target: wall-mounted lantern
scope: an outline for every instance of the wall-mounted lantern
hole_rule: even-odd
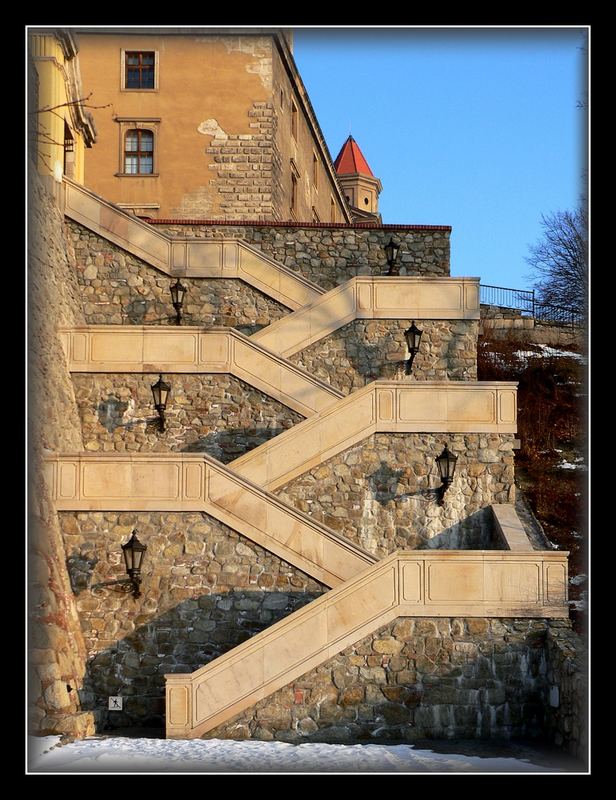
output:
[[[414,320],[411,325],[404,333],[405,338],[408,350],[409,350],[409,358],[406,363],[406,374],[410,375],[411,373],[413,361],[418,351],[419,351],[420,343],[423,331],[417,328]]]
[[[444,449],[440,455],[435,459],[439,470],[440,477],[442,484],[438,489],[438,501],[439,505],[443,505],[445,493],[453,481],[456,464],[458,457],[450,452],[446,443]]]
[[[126,544],[122,545],[122,549],[126,567],[133,590],[133,596],[136,598],[141,596],[140,588],[141,580],[141,568],[144,555],[147,549],[147,545],[142,544],[137,537],[137,531],[133,530],[131,538]]]
[[[176,312],[176,325],[180,325],[182,316],[182,308],[184,296],[187,290],[185,286],[181,283],[178,277],[175,284],[171,284],[170,289],[173,306]]]
[[[161,374],[158,381],[151,386],[154,402],[154,406],[159,416],[159,428],[162,433],[165,429],[165,411],[169,395],[172,387],[162,379],[162,374]]]
[[[384,249],[386,254],[387,262],[389,268],[388,275],[399,275],[400,266],[396,263],[400,245],[394,242],[391,236],[390,240]]]

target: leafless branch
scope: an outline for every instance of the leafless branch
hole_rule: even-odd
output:
[[[94,109],[101,109],[111,107],[111,103],[103,105],[97,106],[85,104],[86,100],[90,99],[92,92],[84,98],[82,98],[72,101],[68,101],[64,103],[53,106],[46,106],[29,113],[34,114],[55,111],[56,109],[79,105],[83,108]]]
[[[570,307],[581,315],[585,314],[587,306],[588,264],[588,230],[587,215],[584,208],[580,208],[575,211],[560,211],[541,216],[542,238],[529,247],[530,254],[526,259],[531,269],[539,299],[542,303]]]

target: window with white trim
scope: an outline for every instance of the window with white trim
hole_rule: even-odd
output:
[[[160,164],[158,151],[161,119],[152,117],[145,118],[131,117],[121,117],[117,116],[114,121],[119,125],[118,136],[118,167],[115,176],[120,177],[157,177]]]
[[[125,91],[158,91],[158,51],[127,50],[121,49],[121,89]]]
[[[124,136],[124,155],[123,172],[127,175],[134,175],[153,174],[154,170],[154,135],[152,131],[145,129],[129,129]]]

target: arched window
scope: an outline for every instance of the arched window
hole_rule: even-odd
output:
[[[124,159],[124,174],[153,174],[154,135],[150,130],[132,129],[127,131],[125,136]]]

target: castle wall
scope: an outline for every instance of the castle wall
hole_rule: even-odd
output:
[[[239,715],[207,733],[203,738],[259,739],[263,740],[347,742],[384,740],[415,741],[419,739],[540,738],[544,730],[551,664],[546,646],[547,637],[557,638],[570,634],[568,620],[549,620],[466,618],[401,618],[378,630]]]
[[[81,450],[83,446],[79,417],[72,384],[57,330],[58,326],[84,323],[75,271],[68,259],[63,219],[45,182],[31,169],[29,189],[28,380],[28,618],[29,663],[28,668],[28,725],[31,732],[40,734],[60,732],[85,735],[94,731],[92,715],[82,712],[80,697],[86,658],[86,652],[78,617],[65,566],[66,554],[51,496],[45,481],[41,459],[44,450]]]
[[[60,517],[67,563],[87,656],[82,696],[84,707],[95,713],[99,729],[132,725],[163,726],[165,672],[192,672],[319,596],[327,588],[205,513],[85,513],[61,512]],[[135,528],[148,549],[143,561],[142,597],[136,598],[122,590],[122,584],[100,585],[126,578],[121,548]],[[108,695],[123,695],[123,712],[106,713]]]
[[[151,386],[158,378],[158,374],[102,374],[85,373],[73,375],[77,405],[79,410],[85,450],[99,452],[202,452],[227,463],[303,420],[299,414],[231,375],[204,374],[198,375],[165,373],[164,378],[172,387],[165,416],[165,431],[160,433],[157,415],[153,406]]]
[[[448,549],[490,549],[496,545],[491,539],[492,523],[488,504],[513,502],[515,495],[512,434],[393,434],[373,435],[277,489],[276,494],[380,558],[399,549],[443,548]],[[458,457],[453,485],[445,493],[443,507],[437,504],[436,487],[440,486],[435,460],[446,444]]]
[[[478,322],[470,320],[427,320],[415,319],[416,326],[423,331],[420,348],[413,362],[411,379],[406,377],[405,372],[408,355],[404,331],[410,327],[412,320],[355,320],[292,356],[291,361],[347,395],[375,379],[398,380],[477,380],[477,338]]]
[[[398,258],[401,275],[448,277],[450,270],[450,230],[444,227],[372,227],[368,228],[345,226],[333,227],[322,225],[269,225],[265,226],[164,224],[154,226],[156,231],[165,231],[171,235],[211,239],[220,237],[241,238],[257,247],[270,257],[327,290],[331,289],[357,275],[384,275],[388,270],[384,248],[392,236],[400,243]]]
[[[170,292],[171,278],[75,222],[68,221],[78,281],[81,289],[85,323],[90,324],[149,324],[156,325],[175,324],[175,312],[172,305]],[[183,314],[185,324],[234,327],[247,336],[289,313],[289,309],[241,281],[233,279],[218,279],[214,280],[181,278],[187,289],[184,301]]]

